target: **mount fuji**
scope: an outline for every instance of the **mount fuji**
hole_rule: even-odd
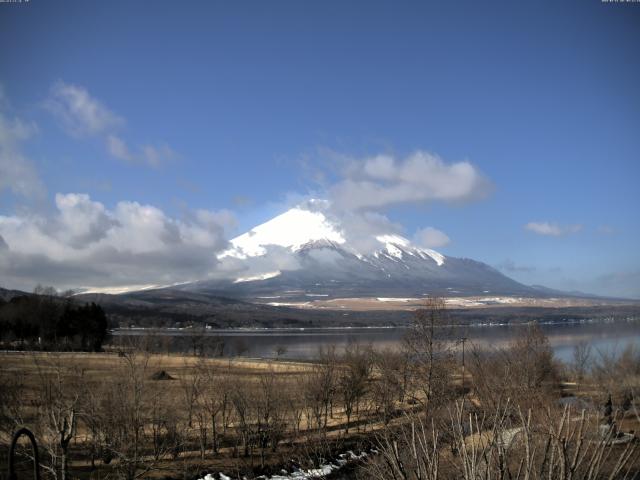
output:
[[[121,291],[89,291],[77,295],[83,301],[94,301],[102,305],[112,322],[119,325],[170,326],[204,324],[219,328],[256,327],[264,328],[281,327],[404,325],[412,320],[412,312],[426,295],[444,296],[458,321],[504,322],[513,318],[560,320],[612,315],[612,306],[603,304],[601,299],[576,292],[566,293],[538,286],[527,286],[517,282],[484,263],[468,259],[451,257],[416,245],[385,225],[356,225],[357,221],[340,221],[325,210],[313,205],[291,209],[231,240],[226,249],[217,254],[220,277],[166,286],[149,286]],[[617,310],[624,316],[638,311],[624,305]]]
[[[228,249],[217,256],[222,269],[237,269],[240,273],[231,278],[193,282],[174,287],[184,291],[214,293],[218,295],[259,301],[268,299],[307,300],[311,297],[338,298],[365,297],[420,297],[426,295],[464,296],[479,295],[512,295],[545,296],[540,290],[514,281],[488,265],[470,259],[450,257],[433,250],[414,245],[406,238],[395,233],[378,233],[357,241],[350,241],[349,231],[321,210],[295,207],[231,240]]]

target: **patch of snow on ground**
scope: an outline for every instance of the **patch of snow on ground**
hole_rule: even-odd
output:
[[[380,302],[408,302],[415,301],[418,299],[414,298],[401,298],[383,297],[379,297],[375,299]]]
[[[274,278],[282,273],[280,271],[276,271],[274,272],[269,272],[249,277],[242,277],[235,280],[234,283],[238,283],[256,281],[265,280],[270,278]]]
[[[446,305],[457,306],[472,307],[470,306],[480,306],[483,304],[478,301],[459,297],[452,298],[448,298],[444,300]]]
[[[342,468],[350,462],[363,460],[369,455],[365,452],[356,455],[352,450],[339,455],[333,462],[325,463],[317,468],[305,469],[298,469],[288,474],[284,469],[280,474],[270,476],[262,475],[256,478],[256,480],[302,480],[321,479]],[[215,480],[214,475],[208,474],[198,480]],[[231,480],[231,478],[220,472],[218,475],[220,480]],[[376,453],[373,449],[371,453]]]
[[[75,295],[82,294],[113,294],[115,295],[125,293],[165,288],[172,287],[185,284],[190,282],[178,282],[178,283],[159,285],[161,284],[134,285],[114,287],[87,287],[79,290]]]
[[[297,307],[301,307],[310,306],[310,302],[297,302],[299,303],[291,302],[268,302],[267,305],[274,306],[284,306]]]

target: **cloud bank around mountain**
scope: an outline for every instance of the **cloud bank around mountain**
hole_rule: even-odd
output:
[[[450,239],[444,232],[432,227],[426,227],[426,228],[418,230],[414,236],[414,240],[417,245],[427,248],[440,248],[446,246],[451,243]]]
[[[154,206],[121,200],[113,209],[106,208],[102,203],[94,201],[86,194],[71,193],[55,195],[56,211],[52,214],[37,214],[0,216],[0,266],[5,282],[15,287],[32,288],[35,281],[60,287],[134,285],[152,284],[157,285],[170,284],[208,277],[218,267],[215,253],[226,247],[225,231],[234,221],[232,213],[225,211],[196,210],[184,218],[174,218]]]

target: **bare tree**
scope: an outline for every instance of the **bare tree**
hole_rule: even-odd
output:
[[[24,425],[26,410],[24,402],[22,400],[22,393],[25,387],[24,373],[15,371],[7,372],[0,368],[0,442],[9,444],[12,435],[19,425]]]
[[[255,407],[255,412],[256,434],[260,448],[261,462],[261,466],[264,467],[266,450],[269,445],[274,453],[285,429],[284,414],[283,408],[285,387],[274,371],[271,368],[267,373],[260,376],[258,384],[258,390],[254,399]]]
[[[380,455],[369,462],[367,469],[376,479],[436,480],[440,478],[458,478],[466,480],[512,479],[517,480],[540,480],[547,479],[584,480],[630,478],[630,473],[637,472],[638,446],[634,441],[618,446],[612,428],[602,433],[596,418],[591,418],[583,412],[577,416],[568,406],[558,411],[551,410],[537,421],[531,410],[525,411],[506,402],[484,416],[469,411],[463,402],[457,402],[449,412],[449,424],[445,432],[432,423],[427,427],[420,416],[408,417],[406,422],[396,429],[385,429],[378,437]],[[451,455],[443,456],[443,432],[451,436]]]
[[[54,478],[67,479],[69,471],[69,452],[70,444],[77,432],[77,425],[81,400],[83,377],[83,372],[80,368],[64,366],[60,354],[50,353],[44,358],[34,355],[33,360],[37,372],[39,389],[36,404],[38,411],[36,418],[36,431],[49,460],[48,464],[43,462],[42,467]]]
[[[149,413],[152,409],[151,396],[154,392],[150,388],[148,383],[150,354],[146,346],[144,338],[129,339],[120,352],[121,365],[117,377],[111,384],[104,386],[100,399],[101,403],[100,409],[102,413],[100,424],[101,434],[105,442],[105,457],[108,462],[115,460],[114,466],[120,475],[130,480],[140,477],[155,467],[155,462],[150,458],[144,458],[144,449],[148,442],[146,426],[149,421]]]
[[[287,352],[287,347],[283,345],[278,345],[274,348],[274,352],[276,356],[276,360],[279,360],[281,356],[285,355]]]
[[[245,457],[250,456],[251,444],[252,399],[252,395],[250,387],[248,383],[239,379],[235,379],[230,386],[230,399],[233,407],[237,422],[237,427],[240,433],[240,438],[242,442],[244,454]]]
[[[371,390],[376,409],[376,413],[383,416],[381,417],[386,425],[391,419],[396,409],[397,402],[402,402],[404,399],[408,378],[408,369],[405,361],[405,357],[402,353],[389,350],[385,350],[380,352],[373,352],[372,358],[376,373],[375,377],[371,384]]]
[[[199,384],[199,392],[198,399],[201,404],[201,408],[207,413],[209,421],[211,425],[212,450],[214,454],[218,453],[220,430],[226,429],[227,412],[229,400],[229,389],[230,383],[226,374],[219,372],[215,365],[208,362],[201,362],[198,368],[201,370],[202,380]]]
[[[591,345],[587,342],[582,341],[575,345],[573,352],[573,357],[572,368],[577,381],[581,382],[589,371],[590,369],[590,364],[592,360],[592,350]]]
[[[183,362],[183,373],[179,377],[182,395],[183,404],[187,417],[187,422],[188,428],[193,428],[193,417],[196,404],[196,399],[200,388],[200,384],[202,380],[201,373],[201,368],[194,368],[189,364],[189,360],[185,358]]]
[[[346,417],[345,433],[349,433],[349,427],[354,411],[359,414],[359,403],[361,398],[365,395],[371,370],[371,364],[370,351],[361,349],[358,344],[349,344],[344,353],[338,375],[338,388],[343,401],[343,405]]]
[[[425,300],[425,306],[415,312],[414,321],[405,338],[405,348],[413,363],[413,375],[417,388],[422,391],[422,396],[418,400],[423,402],[426,407],[430,407],[433,403],[440,404],[445,398],[450,385],[450,367],[453,361],[452,353],[450,347],[451,329],[444,299],[437,297],[430,297]]]
[[[541,387],[543,384],[553,382],[557,380],[557,370],[553,358],[553,352],[551,348],[547,337],[538,325],[534,323],[530,323],[523,327],[510,349],[516,371],[516,378],[520,379],[522,386],[528,389]]]
[[[336,391],[336,371],[337,359],[334,346],[327,349],[319,351],[319,359],[317,363],[313,365],[310,373],[306,376],[304,387],[308,424],[319,431],[324,431],[327,425],[330,411]]]

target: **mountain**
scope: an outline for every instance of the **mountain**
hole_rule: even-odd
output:
[[[18,290],[14,290],[2,288],[0,286],[0,304],[3,302],[7,302],[11,300],[12,298],[22,296],[27,296],[32,294],[25,292]]]
[[[206,324],[218,328],[257,327],[311,327],[408,324],[411,320],[413,308],[420,304],[418,299],[428,294],[455,297],[476,296],[475,300],[466,298],[450,298],[450,314],[459,322],[506,322],[514,318],[558,320],[592,318],[615,314],[638,315],[637,304],[604,305],[600,300],[565,293],[539,286],[524,286],[484,263],[469,259],[450,257],[433,250],[419,247],[394,232],[379,232],[374,235],[357,235],[320,210],[294,208],[231,240],[227,250],[218,254],[219,270],[225,277],[152,288],[140,288],[135,291],[120,288],[110,294],[106,288],[77,295],[79,301],[93,301],[103,306],[112,324],[162,327]]]
[[[428,294],[455,296],[484,295],[511,295],[546,296],[546,292],[519,283],[486,264],[469,259],[450,257],[433,250],[414,245],[407,239],[392,232],[379,234],[353,242],[340,225],[322,212],[296,207],[270,220],[231,240],[229,248],[218,256],[222,266],[235,265],[240,273],[231,279],[209,280],[190,283],[173,287],[182,291],[215,293],[222,296],[249,299],[281,299],[294,300],[318,298],[375,297],[419,297]],[[358,246],[365,244],[367,249]]]

